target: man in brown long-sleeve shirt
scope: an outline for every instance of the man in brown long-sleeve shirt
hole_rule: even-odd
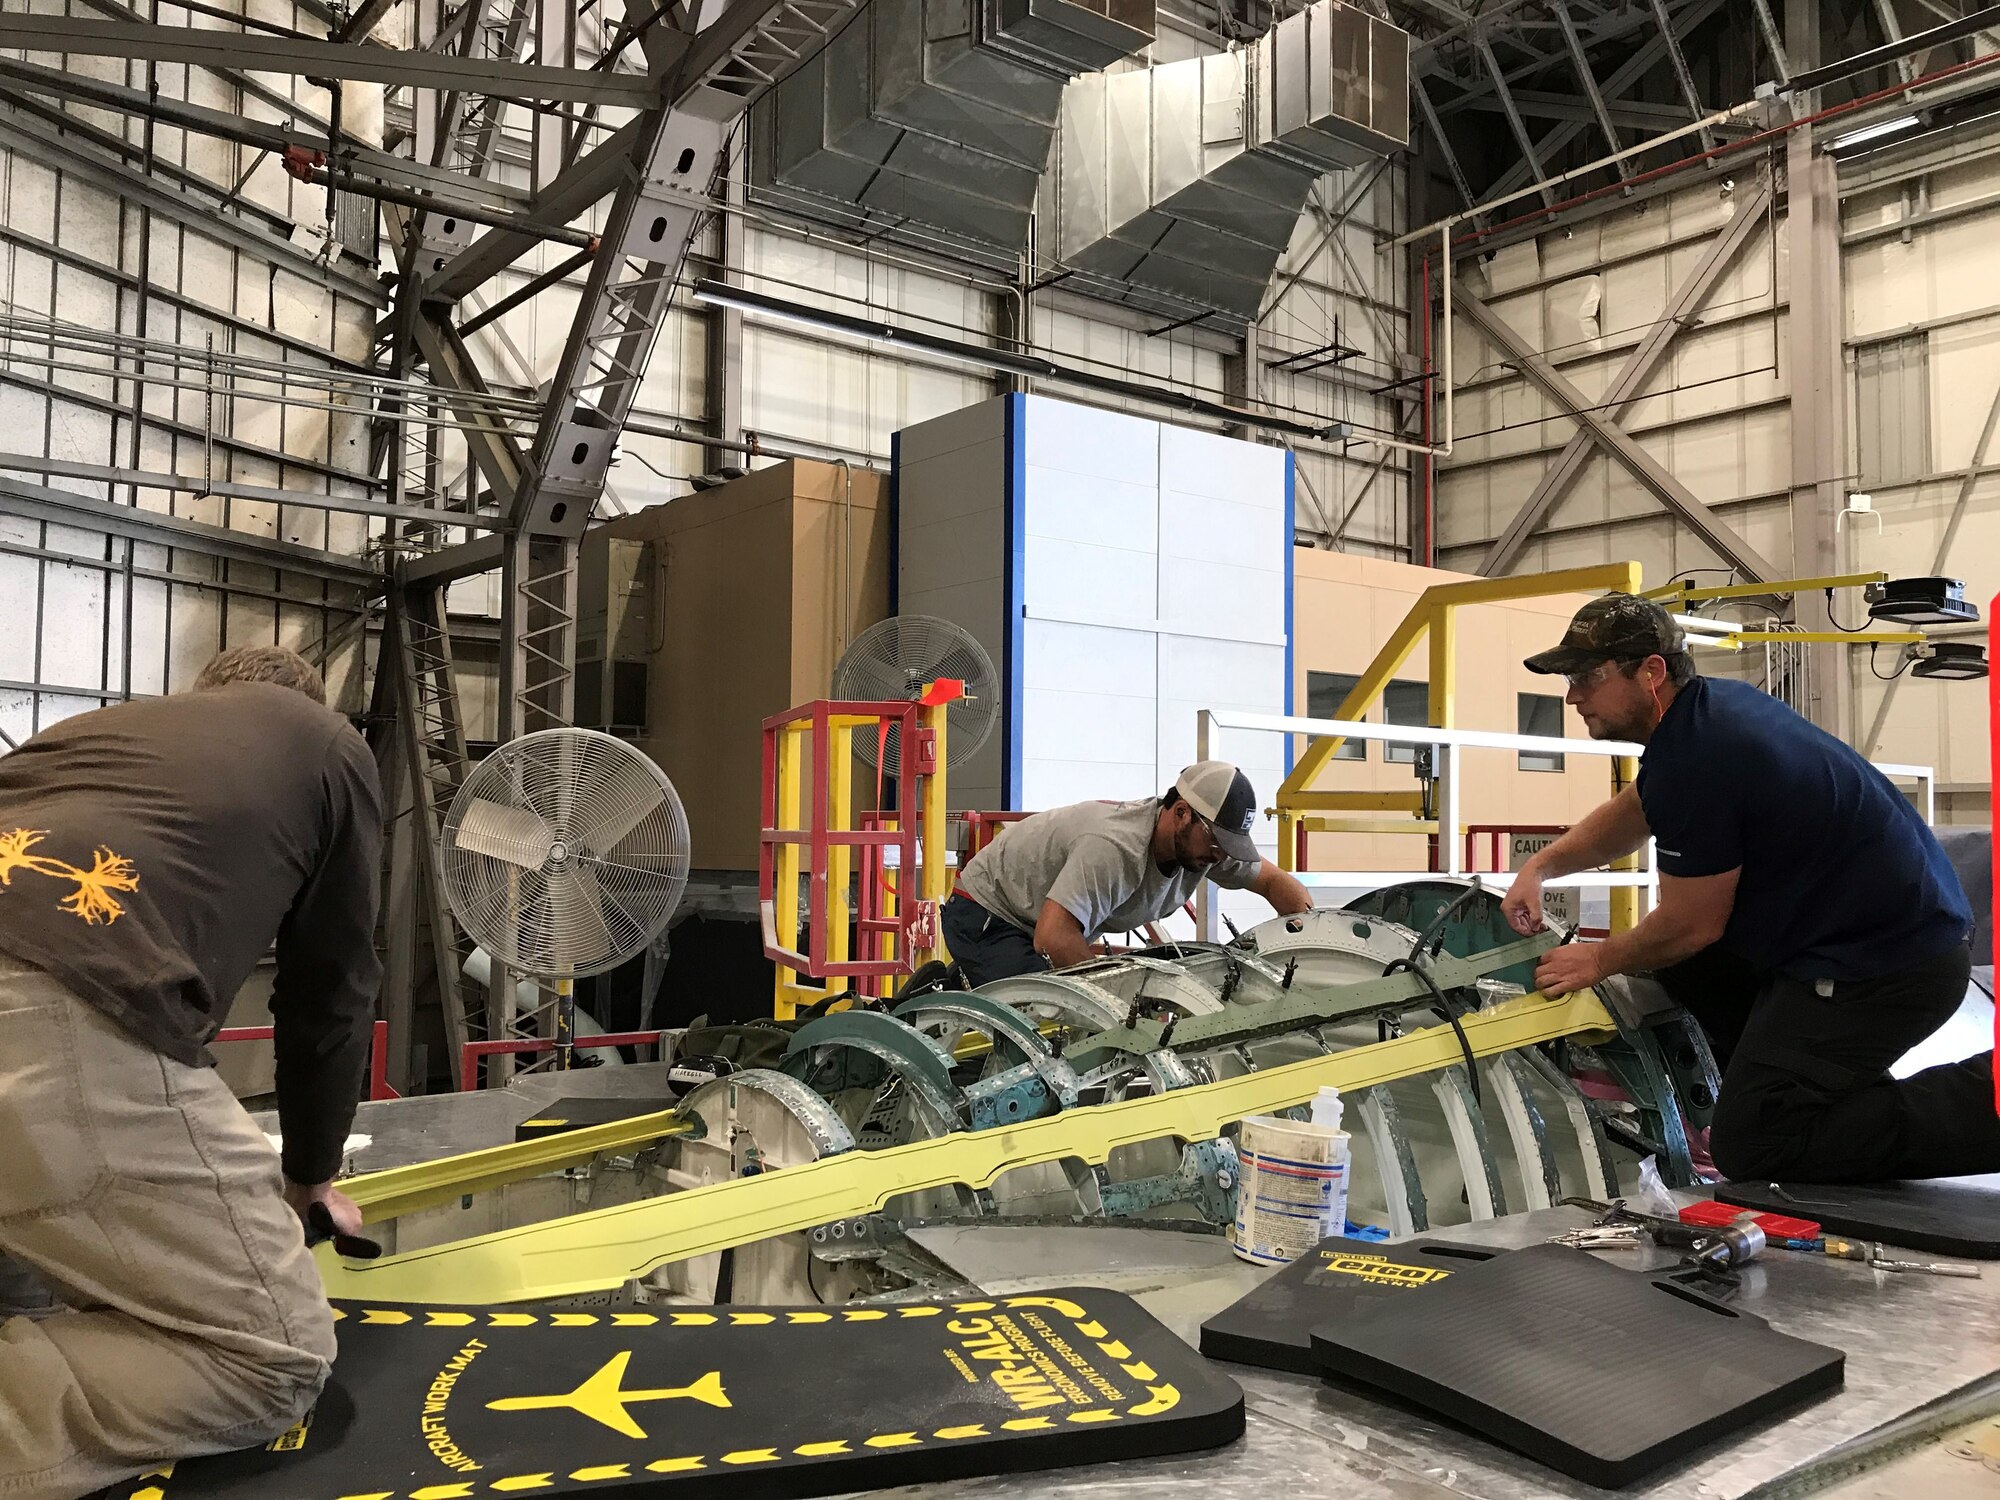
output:
[[[321,1390],[334,1350],[333,1322],[300,1223],[315,1203],[348,1233],[360,1215],[331,1185],[360,1092],[380,967],[372,944],[381,848],[380,795],[372,759],[355,730],[326,706],[318,672],[281,648],[240,648],[215,659],[190,692],[111,707],[61,722],[0,759],[0,1254],[32,1269],[62,1297],[64,1311],[0,1322],[0,1497],[67,1500],[172,1459],[265,1442],[298,1422]],[[216,1076],[208,1046],[252,967],[276,944],[273,1000],[282,1158]]]

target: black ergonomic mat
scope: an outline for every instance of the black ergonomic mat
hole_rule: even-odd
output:
[[[566,1097],[551,1102],[515,1127],[515,1140],[521,1141],[666,1111],[675,1108],[675,1100],[665,1098],[605,1097]]]
[[[116,1500],[430,1500],[511,1495],[802,1497],[968,1476],[1002,1474],[1215,1447],[1239,1437],[1244,1427],[1242,1391],[1123,1295],[1094,1288],[949,1303],[811,1308],[661,1307],[567,1311],[338,1305],[340,1349],[329,1385],[302,1426],[262,1448],[185,1462],[105,1492]]]
[[[1201,1325],[1200,1351],[1209,1357],[1309,1375],[1320,1372],[1311,1350],[1310,1330],[1343,1316],[1357,1301],[1434,1285],[1464,1265],[1494,1257],[1497,1249],[1419,1238],[1394,1244],[1332,1236],[1267,1279],[1253,1291]]]
[[[1720,1184],[1714,1192],[1719,1201],[1760,1211],[1775,1212],[1815,1220],[1832,1233],[1882,1241],[1898,1246],[1973,1259],[2000,1259],[2000,1174],[1864,1185],[1827,1185],[1756,1182]]]
[[[1842,1382],[1845,1358],[1839,1351],[1780,1334],[1758,1319],[1648,1274],[1619,1269],[1582,1251],[1544,1244],[1467,1266],[1416,1296],[1375,1298],[1312,1333],[1313,1349],[1324,1371],[1402,1397],[1584,1482],[1607,1487],[1627,1485],[1711,1440]]]

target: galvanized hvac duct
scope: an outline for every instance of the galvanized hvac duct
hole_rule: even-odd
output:
[[[1398,29],[1338,0],[1320,0],[1241,50],[1127,73],[1093,75],[1074,82],[1063,97],[1055,169],[1044,183],[1043,216],[1055,220],[1054,249],[1065,265],[1128,286],[1127,300],[1147,303],[1146,289],[1246,319],[1254,318],[1276,263],[1288,244],[1315,177],[1398,151],[1408,144],[1409,37]]]
[[[1010,266],[1025,246],[1040,179],[1049,162],[1064,85],[1071,76],[1109,65],[1150,45],[1153,37],[1153,0],[874,0],[811,61],[762,99],[752,112],[752,194],[797,211],[818,208],[833,222],[882,230],[910,220],[992,249],[997,263]]]

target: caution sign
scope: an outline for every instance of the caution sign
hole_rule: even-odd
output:
[[[1215,1358],[1304,1374],[1318,1374],[1309,1337],[1314,1327],[1341,1319],[1360,1301],[1435,1286],[1458,1269],[1496,1254],[1493,1248],[1422,1238],[1392,1244],[1333,1236],[1278,1271],[1254,1291],[1205,1323],[1201,1331],[1201,1352]]]
[[[1230,1442],[1243,1431],[1242,1392],[1124,1296],[1092,1288],[964,1302],[830,1308],[641,1308],[562,1312],[336,1305],[341,1347],[330,1384],[306,1421],[263,1448],[180,1463],[107,1493],[119,1500],[460,1500],[521,1494],[805,1496],[1195,1450]]]

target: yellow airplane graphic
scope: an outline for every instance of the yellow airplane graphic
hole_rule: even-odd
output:
[[[670,1389],[627,1391],[621,1385],[632,1354],[621,1351],[573,1391],[562,1395],[509,1398],[488,1402],[488,1409],[506,1412],[570,1408],[630,1438],[644,1439],[648,1436],[626,1409],[631,1403],[688,1398],[719,1408],[731,1407],[718,1370],[707,1374],[690,1385]]]

